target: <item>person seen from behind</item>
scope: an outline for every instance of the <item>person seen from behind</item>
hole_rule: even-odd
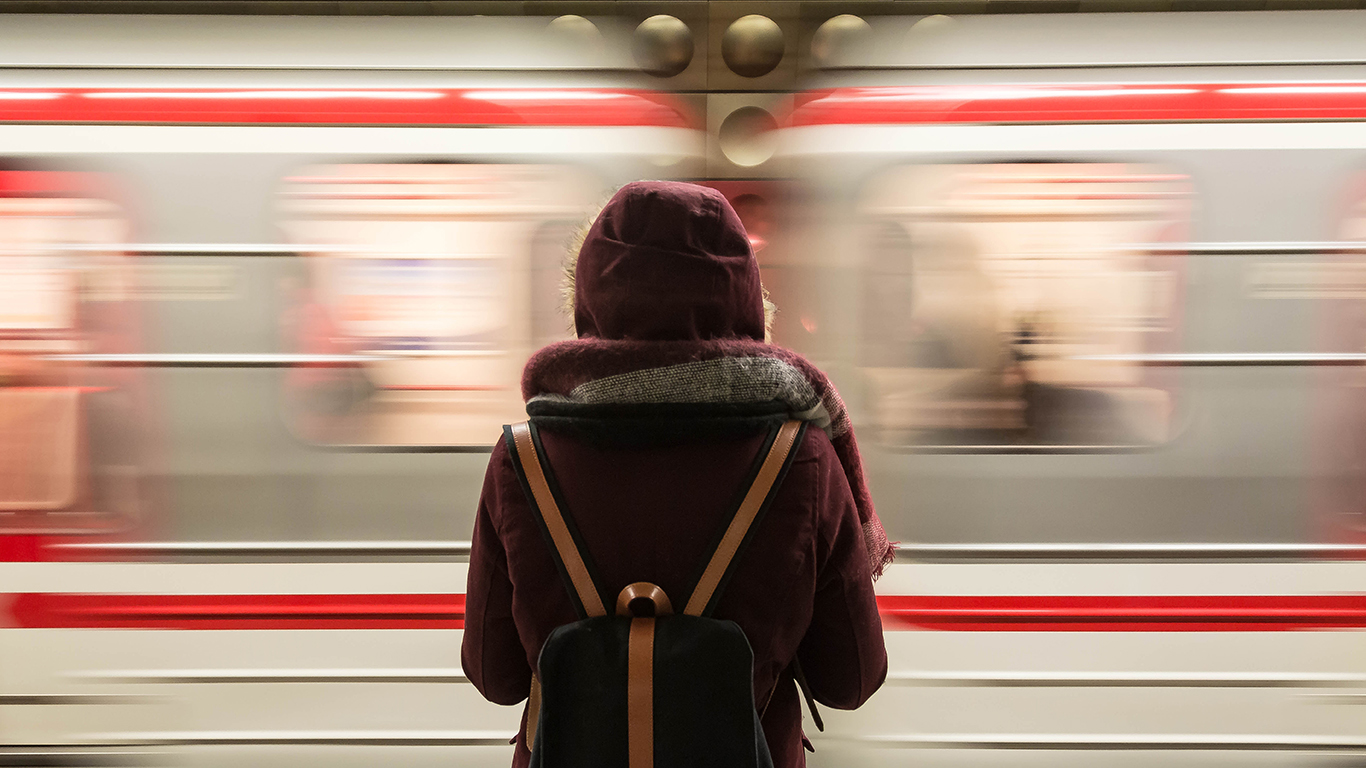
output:
[[[521,384],[544,462],[552,468],[564,517],[575,527],[602,593],[612,597],[632,582],[651,582],[680,608],[699,579],[698,572],[771,435],[763,425],[794,419],[805,423],[787,468],[749,535],[715,604],[714,617],[738,623],[753,652],[753,698],[773,766],[805,766],[800,677],[817,703],[840,709],[856,709],[880,687],[888,668],[873,584],[894,553],[871,502],[846,408],[825,375],[797,353],[766,343],[766,303],[755,258],[740,220],[720,192],[683,182],[636,182],[620,189],[592,224],[572,266],[572,310],[577,338],[549,345],[529,359]],[[493,448],[477,512],[469,566],[461,665],[470,682],[490,701],[509,706],[528,699],[541,648],[552,631],[579,618],[548,541],[519,481],[513,453],[502,440]],[[526,712],[512,758],[515,768],[530,764]]]

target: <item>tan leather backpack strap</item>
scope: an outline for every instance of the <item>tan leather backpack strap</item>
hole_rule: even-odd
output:
[[[672,614],[671,603],[661,587],[647,582],[636,582],[625,587],[619,594],[616,605],[616,616],[631,617],[628,638],[627,732],[628,740],[628,768],[652,768],[654,764],[654,646],[656,618]]]
[[[527,718],[525,728],[525,746],[529,752],[534,748],[541,703],[541,688],[537,677],[534,672],[531,678],[530,689],[526,709]]]
[[[654,768],[654,684],[653,675],[655,630],[656,618],[631,618],[628,637],[628,681],[627,692],[628,714],[628,768]]]
[[[760,468],[706,566],[683,611],[687,615],[700,616],[705,612],[759,513],[763,510],[775,483],[787,465],[789,456],[803,427],[803,422],[792,420],[784,423],[778,431]]]
[[[530,492],[533,510],[542,520],[563,568],[587,616],[592,617],[606,616],[608,613],[583,557],[567,525],[550,487],[528,422],[522,422],[509,426],[522,476]]]

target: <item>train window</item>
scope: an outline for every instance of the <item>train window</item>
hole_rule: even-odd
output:
[[[365,446],[486,446],[496,439],[501,424],[525,417],[518,384],[522,365],[534,348],[567,335],[567,323],[556,317],[563,247],[597,195],[596,186],[581,174],[563,167],[428,163],[331,165],[306,168],[285,181],[280,203],[285,231],[306,259],[308,277],[297,341],[303,351],[331,355],[327,362],[293,371],[289,380],[289,413],[294,431],[312,442]]]
[[[867,416],[883,442],[912,446],[1129,446],[1164,442],[1170,428],[1172,389],[1159,372],[1144,368],[1134,356],[1164,349],[1174,340],[1179,260],[1142,247],[1180,235],[1188,219],[1190,185],[1186,176],[1135,165],[1019,163],[905,167],[873,180],[861,202],[864,237],[859,365],[868,386]]]
[[[135,426],[136,373],[85,368],[76,362],[82,354],[128,351],[134,340],[126,299],[131,298],[129,273],[122,247],[129,227],[121,210],[102,193],[102,179],[90,174],[4,169],[0,174],[0,532],[91,531],[122,525],[138,514],[137,478],[142,444]]]

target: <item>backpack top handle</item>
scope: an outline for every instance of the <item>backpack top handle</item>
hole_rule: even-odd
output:
[[[660,586],[647,582],[636,582],[625,587],[619,595],[616,605],[616,615],[624,617],[660,617],[673,614],[673,609],[670,601]],[[647,604],[651,610],[648,614],[643,611]]]

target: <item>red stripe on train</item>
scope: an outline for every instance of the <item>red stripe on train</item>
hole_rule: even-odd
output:
[[[890,629],[910,628],[969,631],[1271,631],[1346,628],[1366,628],[1366,594],[1341,595],[1241,596],[880,596],[878,600],[885,626]]]
[[[1046,123],[1366,120],[1366,82],[1310,83],[1268,82],[1219,84],[1179,83],[1117,84],[930,85],[886,87],[853,87],[810,92],[799,96],[789,124],[793,126],[871,124],[958,123]]]
[[[0,89],[0,122],[50,123],[241,124],[386,125],[451,126],[478,125],[517,126],[605,126],[697,127],[688,110],[670,96],[648,91],[608,89],[269,89],[23,89]]]
[[[14,626],[34,628],[248,629],[463,629],[465,596],[461,594],[403,595],[144,595],[29,593],[16,595],[9,609]]]
[[[1366,628],[1366,595],[1304,595],[1286,596],[882,596],[877,599],[887,630],[923,629],[966,631],[1263,631]],[[130,595],[32,593],[13,596],[10,626],[37,628],[282,629],[458,629],[463,627],[465,598],[462,594],[402,595]]]

